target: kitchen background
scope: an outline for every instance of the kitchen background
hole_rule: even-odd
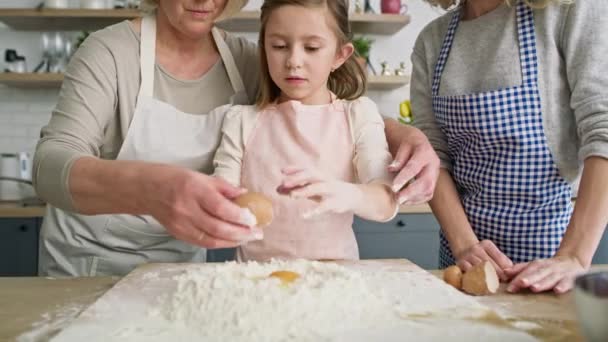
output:
[[[33,152],[42,126],[48,122],[59,92],[59,88],[16,88],[0,85],[0,153],[24,151]],[[380,62],[387,61],[391,70],[397,68],[401,62],[405,62],[406,74],[410,73],[410,56],[415,39],[424,26],[443,12],[439,9],[433,8],[422,0],[401,1],[408,6],[408,13],[411,18],[411,22],[395,34],[380,35],[362,34],[374,40],[371,50],[370,60],[377,72],[381,72]],[[42,33],[46,28],[41,27],[39,31],[15,31],[0,22],[0,70],[4,71],[7,66],[5,59],[5,49],[14,49],[21,55],[25,57],[28,71],[32,71],[43,58]],[[408,85],[392,90],[372,90],[367,94],[377,102],[383,115],[397,116],[399,111],[399,103],[410,97]],[[33,8],[40,4],[42,0],[0,0],[0,8]],[[257,10],[261,6],[262,0],[251,0],[244,10]],[[375,12],[380,13],[380,0],[371,0],[370,4]],[[67,2],[73,7],[80,7],[80,0],[54,1]],[[248,39],[257,40],[257,33],[243,33]],[[68,32],[65,36],[77,37],[80,32]],[[355,0],[352,0],[350,5],[354,7]]]
[[[383,90],[370,90],[368,94],[378,105],[384,115],[396,117],[400,114],[400,103],[409,98],[408,80],[411,69],[410,57],[416,37],[429,22],[443,13],[440,9],[434,8],[422,0],[401,0],[408,8],[409,23],[404,26],[403,16],[395,24],[382,18],[379,24],[374,22],[377,18],[368,19],[363,29],[356,30],[356,37],[364,36],[373,39],[369,60],[378,74],[382,71],[381,61],[387,61],[391,74],[403,62],[405,66],[405,77],[390,76],[376,79],[375,87]],[[436,268],[438,264],[439,234],[440,226],[427,205],[401,207],[399,214],[391,222],[379,223],[356,219],[353,226],[359,246],[361,258],[406,258],[425,268]],[[27,199],[35,199],[31,186],[23,185],[28,191],[16,187],[15,182],[5,181],[0,183],[0,275],[37,275],[38,239],[44,207]],[[7,79],[19,74],[0,74],[0,153],[23,152],[33,153],[42,126],[48,122],[59,93],[59,82],[55,80],[55,86],[43,88],[35,78],[40,75],[25,75],[28,88],[6,86]],[[56,34],[48,24],[39,24],[32,30],[15,30],[3,24],[7,17],[0,10],[0,72],[12,68],[19,68],[19,63],[5,63],[5,56],[8,49],[16,50],[19,56],[24,56],[29,73],[43,60],[43,51],[47,51],[46,57],[58,57],[48,51],[57,41]],[[0,0],[0,9],[35,8],[41,1],[78,8],[83,4],[112,6],[134,0]],[[13,174],[21,163],[16,162],[25,154],[14,155],[6,154],[2,157],[0,176]],[[608,263],[608,232],[595,255],[594,263]],[[215,250],[208,253],[208,261],[221,261],[231,258],[233,250]],[[250,0],[245,10],[258,10],[263,0]],[[6,193],[23,199],[20,205],[6,203]],[[370,0],[371,10],[380,14],[381,0]],[[75,42],[82,31],[61,33]],[[38,12],[32,21],[12,18],[20,25],[33,21],[41,22]],[[73,28],[78,31],[91,20],[76,19],[78,24]],[[257,34],[250,29],[249,33],[241,33],[249,39],[257,41]],[[370,34],[370,29],[385,29],[393,27],[382,34]],[[356,2],[364,4],[364,0],[351,0],[352,11]],[[60,39],[62,47],[61,51],[65,50],[66,39]],[[255,23],[256,19],[252,17],[248,23]],[[238,22],[248,22],[247,17]],[[61,24],[65,24],[66,19],[60,19]],[[47,49],[43,48],[46,41]]]

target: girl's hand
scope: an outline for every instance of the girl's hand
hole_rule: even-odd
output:
[[[504,270],[513,267],[513,262],[503,253],[499,249],[491,240],[484,240],[477,243],[465,250],[461,252],[456,256],[457,260],[457,264],[465,273],[474,266],[485,261],[490,261],[494,267],[501,281],[507,281],[509,278]]]
[[[541,292],[553,289],[555,293],[560,294],[564,293],[572,289],[574,282],[574,278],[587,270],[575,257],[561,256],[556,256],[548,259],[538,259],[531,262],[515,264],[512,268],[506,270],[506,274],[510,277],[515,277],[510,283],[507,289],[510,292],[517,292],[523,289],[529,288],[532,292]]]
[[[281,193],[288,194],[294,198],[307,198],[319,203],[319,205],[311,211],[304,214],[305,218],[321,215],[329,212],[336,213],[343,213],[353,211],[360,203],[363,197],[362,191],[356,184],[340,181],[325,179],[319,172],[308,169],[296,167],[288,167],[282,170],[285,177],[278,190]]]

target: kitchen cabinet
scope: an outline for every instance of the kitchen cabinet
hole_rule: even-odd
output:
[[[603,237],[594,256],[592,263],[595,264],[608,264],[608,226],[604,232]]]
[[[401,214],[389,222],[384,223],[372,222],[356,218],[353,226],[359,247],[361,259],[396,258],[406,258],[424,268],[431,269],[437,268],[438,262],[439,234],[439,225],[432,214]],[[207,257],[209,262],[221,262],[234,259],[234,249],[208,250]]]
[[[440,227],[434,216],[430,213],[419,214],[399,214],[391,221],[384,223],[367,221],[359,218],[355,218],[354,228],[359,246],[360,259],[397,258],[406,258],[426,269],[434,269],[438,268],[439,233]]]
[[[36,276],[38,264],[38,241],[41,218],[0,218],[0,276]]]

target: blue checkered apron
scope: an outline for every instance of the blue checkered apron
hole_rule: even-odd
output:
[[[533,11],[521,1],[517,4],[517,21],[520,59],[523,83],[518,86],[474,94],[451,96],[439,96],[440,81],[460,18],[460,10],[456,10],[449,26],[436,67],[432,86],[433,106],[437,121],[448,141],[448,152],[453,164],[452,176],[456,184],[467,217],[478,239],[493,241],[499,249],[515,262],[524,262],[539,258],[553,257],[569,222],[572,210],[570,186],[560,175],[549,150],[543,127],[540,93],[538,87],[538,69]],[[440,267],[446,267],[455,263],[445,236],[441,232],[440,241]]]

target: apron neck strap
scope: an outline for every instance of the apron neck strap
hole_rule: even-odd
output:
[[[528,85],[536,84],[538,77],[538,65],[536,49],[536,40],[535,31],[533,10],[522,1],[518,1],[517,6],[517,25],[519,48],[519,53],[522,77],[523,84]],[[433,96],[438,96],[442,76],[454,39],[456,30],[460,21],[462,10],[462,5],[455,10],[447,30],[435,69],[432,86],[432,92]]]
[[[233,89],[236,94],[241,93],[246,94],[244,84],[239,72],[232,54],[220,31],[216,27],[212,27],[212,35],[214,39],[220,55],[223,62]]]
[[[155,14],[143,16],[141,27],[140,50],[140,58],[141,80],[139,96],[153,97],[154,88],[154,84],[156,48],[156,18]],[[225,66],[231,84],[236,94],[241,93],[246,94],[244,84],[239,72],[232,54],[221,33],[217,28],[212,27],[212,35],[218,49],[221,58]]]
[[[155,13],[142,17],[140,44],[140,64],[141,80],[138,98],[142,96],[153,97],[154,85],[155,58],[156,56],[156,20]]]

